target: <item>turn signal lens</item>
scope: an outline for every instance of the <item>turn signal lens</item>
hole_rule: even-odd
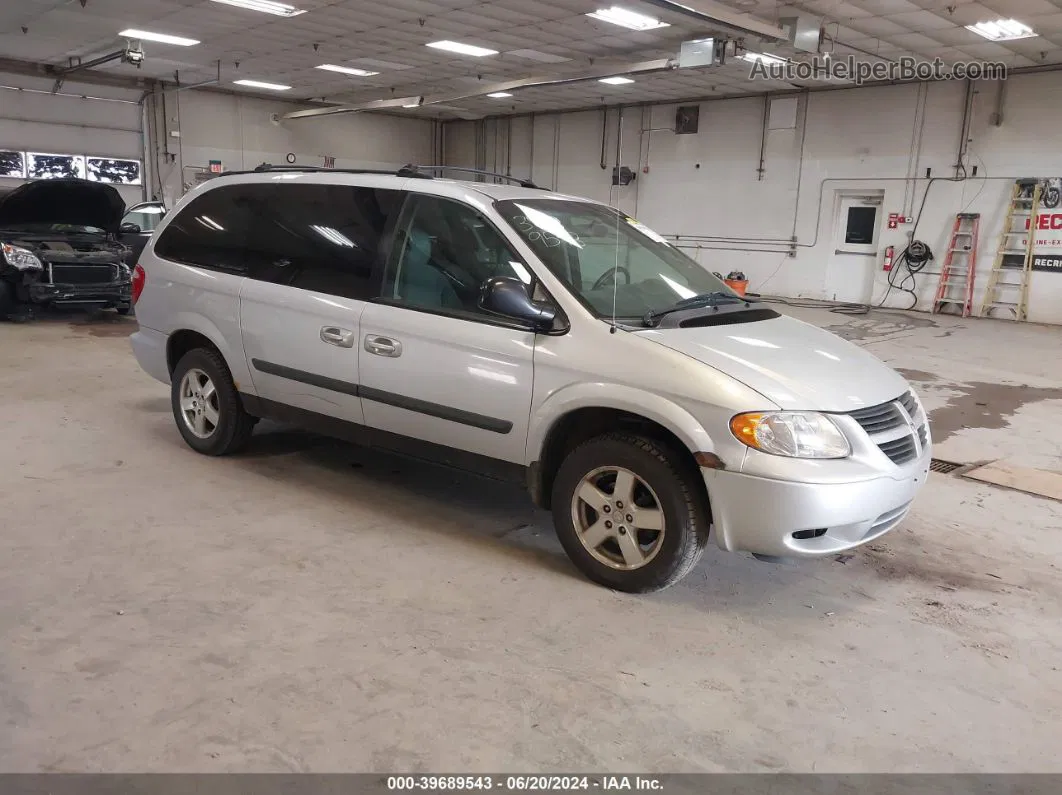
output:
[[[822,459],[844,458],[850,455],[851,449],[846,437],[828,416],[814,412],[754,412],[736,415],[730,422],[731,431],[737,439],[752,448],[769,454],[797,458]]]

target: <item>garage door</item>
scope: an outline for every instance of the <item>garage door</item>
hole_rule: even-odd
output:
[[[0,74],[0,191],[13,188],[26,180],[62,176],[76,176],[115,184],[128,205],[144,199],[142,113],[138,91],[68,82],[54,95],[50,79]]]

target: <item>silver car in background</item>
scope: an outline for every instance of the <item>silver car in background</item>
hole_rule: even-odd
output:
[[[222,176],[193,190],[167,215],[143,253],[133,279],[139,330],[131,340],[142,369],[169,386],[177,429],[193,449],[211,456],[234,452],[247,442],[258,417],[288,421],[345,439],[525,483],[536,505],[551,511],[560,540],[575,565],[596,582],[624,591],[645,592],[669,586],[692,569],[712,535],[720,548],[770,558],[827,556],[875,539],[900,524],[928,475],[931,447],[926,413],[905,379],[860,347],[740,295],[645,226],[612,207],[531,187],[436,179],[415,168],[389,174],[262,167],[254,172]]]

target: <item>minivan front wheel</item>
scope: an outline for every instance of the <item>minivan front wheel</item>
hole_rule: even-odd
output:
[[[187,444],[198,452],[208,455],[224,455],[238,451],[250,438],[255,422],[254,418],[246,413],[225,362],[217,352],[199,347],[182,356],[171,377],[171,406],[178,429]]]
[[[683,578],[696,563],[708,542],[708,522],[687,469],[674,460],[674,454],[648,438],[615,432],[591,440],[574,449],[563,462],[553,483],[552,510],[557,533],[569,557],[591,580],[618,590],[640,593],[663,589]]]

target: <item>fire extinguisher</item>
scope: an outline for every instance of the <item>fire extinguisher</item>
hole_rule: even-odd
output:
[[[893,266],[894,254],[894,246],[891,245],[886,247],[884,256],[883,271],[890,272]]]

